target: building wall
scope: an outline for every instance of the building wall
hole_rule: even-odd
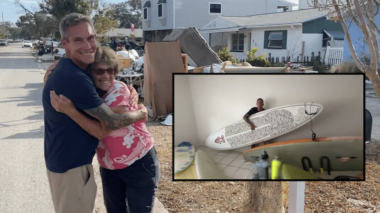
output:
[[[326,4],[327,0],[299,0],[299,9],[308,9],[313,7],[308,5],[311,4],[309,5],[313,5],[313,2],[316,1],[321,4]],[[330,0],[329,0],[329,2],[333,2]]]
[[[312,52],[314,52],[315,56],[317,56],[319,50],[321,53],[322,60],[325,53],[325,48],[322,47],[322,40],[323,35],[321,34],[314,34],[308,33],[310,34],[303,34],[302,37],[302,41],[305,41],[305,48],[304,52],[305,56],[309,56],[310,57]]]
[[[313,120],[313,130],[319,137],[342,136],[363,136],[363,83],[362,76],[344,75],[337,76],[315,75],[211,75],[192,75],[179,77],[188,79],[188,84],[181,82],[174,82],[176,92],[174,97],[175,115],[174,132],[176,144],[191,137],[197,145],[204,145],[207,138],[211,133],[241,119],[250,108],[255,106],[257,98],[264,98],[264,108],[268,109],[284,105],[307,102],[313,102],[322,104],[324,108],[321,114]],[[311,138],[310,122],[299,129],[269,141],[274,142],[307,138]],[[238,150],[243,152],[250,147],[245,147]],[[193,134],[198,134],[197,140]]]
[[[328,20],[324,17],[317,19],[307,22],[303,23],[303,33],[322,33],[324,29],[325,30],[338,31],[343,31],[340,22],[335,22],[331,20]]]
[[[294,52],[292,53],[300,52],[301,48],[302,40],[301,42],[302,36],[302,27],[300,26],[295,26],[294,28],[288,27],[282,27],[260,28],[256,28],[251,30],[252,37],[251,40],[251,48],[255,47],[259,49],[258,54],[259,55],[260,55],[264,52],[267,58],[270,52],[272,57],[284,57],[288,55],[288,51],[289,53]],[[277,30],[287,30],[287,49],[265,49],[264,46],[264,37],[265,39],[264,32],[267,31],[275,31]]]
[[[174,142],[175,146],[179,145],[182,142],[187,141],[193,144],[199,144],[200,142],[198,138],[198,132],[196,126],[194,109],[190,87],[188,76],[180,75],[175,76],[174,101],[175,99],[174,105],[177,114],[177,110],[182,113],[179,119],[175,119],[175,127],[176,131],[174,135]]]
[[[242,16],[260,14],[269,13],[273,13],[277,11],[277,0],[239,0],[239,4],[232,0],[211,0],[207,1],[201,0],[195,0],[191,1],[185,0],[166,0],[166,25],[163,27],[158,18],[158,6],[157,4],[158,0],[150,0],[151,4],[150,11],[150,25],[149,27],[143,19],[142,26],[143,31],[152,31],[191,27],[193,26],[199,29],[203,27],[219,15],[209,13],[209,3],[222,3],[222,11],[221,15],[226,16]],[[208,41],[209,33],[202,33],[202,36]],[[148,0],[142,0],[142,8],[147,1]]]
[[[150,11],[150,25],[148,28],[146,21],[145,22],[143,18],[142,21],[142,27],[143,31],[162,30],[173,29],[174,19],[173,0],[167,0],[164,6],[166,6],[166,10],[163,15],[165,15],[166,21],[165,26],[163,26],[158,17],[158,0],[150,0],[151,4]],[[144,11],[143,5],[149,0],[142,0],[142,11]],[[142,16],[144,15],[143,13]]]
[[[362,32],[355,23],[353,23],[348,26],[349,30],[350,37],[357,55],[361,56],[363,52],[369,54],[368,48],[366,44],[364,42],[364,36]],[[351,55],[347,41],[347,39],[345,39],[344,44],[343,60],[346,61],[352,61]],[[375,22],[377,26],[380,26],[380,14],[379,14],[375,16]],[[378,40],[379,44],[379,49],[380,47],[380,40]]]

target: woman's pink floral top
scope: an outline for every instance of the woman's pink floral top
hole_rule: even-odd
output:
[[[147,129],[144,120],[140,120],[132,125],[112,131],[109,135],[99,142],[99,146],[97,150],[97,155],[99,163],[102,167],[113,170],[118,169],[122,169],[130,165],[140,158],[144,157],[147,152],[153,147],[154,142],[153,138]],[[113,84],[102,98],[103,98],[104,103],[111,107],[120,106],[125,106],[124,112],[137,111],[138,105],[131,106],[130,101],[130,91],[124,83],[119,81],[114,80]]]

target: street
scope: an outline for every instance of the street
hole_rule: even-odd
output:
[[[42,100],[43,78],[46,68],[53,62],[45,63],[37,63],[31,53],[31,48],[22,48],[20,43],[10,43],[8,47],[0,46],[0,143],[1,147],[0,152],[0,162],[1,166],[0,175],[0,213],[53,213],[54,210],[47,178],[44,157],[44,129]],[[95,204],[94,213],[105,213],[106,211],[103,203],[102,188],[99,172],[99,164],[95,158],[93,162],[95,178],[98,188]],[[154,206],[154,213],[168,213],[162,204],[156,198]]]
[[[380,103],[373,88],[372,84],[368,83],[366,83],[365,86],[365,102],[366,110],[367,108],[370,112],[372,116],[373,120],[371,136],[371,139],[380,139],[380,132],[378,131],[380,128]]]
[[[43,143],[44,134],[43,117],[43,110],[41,101],[43,84],[42,80],[43,74],[31,54],[31,48],[22,48],[20,43],[11,43],[8,47],[0,46],[0,137],[0,145],[1,143],[0,156],[1,167],[0,176],[0,212],[8,213],[22,213],[26,212],[45,213],[50,213],[54,212],[47,180],[44,158]]]

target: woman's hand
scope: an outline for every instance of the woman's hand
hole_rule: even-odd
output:
[[[130,106],[132,106],[132,107],[137,105],[138,104],[139,96],[137,92],[132,85],[127,85],[128,88],[130,92]]]
[[[76,111],[76,109],[74,105],[71,101],[71,100],[62,95],[58,96],[55,92],[56,91],[50,91],[51,104],[56,111],[59,112],[63,113],[68,114],[72,113]]]
[[[51,73],[52,73],[53,69],[55,69],[56,65],[58,64],[58,60],[56,61],[52,64],[50,65],[46,71],[45,75],[44,76],[44,85],[45,85],[48,78]]]

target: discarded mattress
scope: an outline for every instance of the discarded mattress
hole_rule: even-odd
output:
[[[207,66],[215,63],[217,64],[221,63],[221,62],[216,53],[212,50],[208,44],[195,27],[191,27],[186,29],[174,29],[171,34],[165,37],[162,41],[177,41],[180,43],[180,47],[183,53],[185,53],[195,62],[197,66]]]

